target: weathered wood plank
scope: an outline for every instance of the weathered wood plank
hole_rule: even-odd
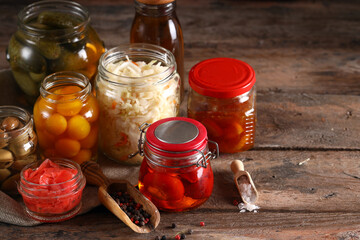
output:
[[[360,32],[358,28],[360,5],[355,1],[322,3],[324,2],[260,2],[253,3],[242,1],[214,1],[195,3],[191,1],[178,1],[178,14],[183,26],[185,42],[185,68],[187,72],[197,62],[206,58],[219,57],[232,57],[245,60],[251,64],[256,70],[259,89],[277,88],[287,92],[301,91],[313,93],[348,94],[358,95],[360,91],[358,80],[360,61],[359,57],[360,45]],[[100,4],[95,1],[79,1],[84,5],[88,7],[91,15],[93,25],[109,48],[129,41],[129,31],[134,14],[133,3],[129,1],[109,1]],[[0,26],[0,57],[5,55],[5,50],[11,35],[16,30],[16,13],[24,6],[26,1],[22,1],[14,5],[3,4],[0,20],[4,23]],[[0,59],[0,68],[10,67],[4,57]]]
[[[360,130],[360,96],[338,95],[319,95],[303,93],[301,94],[290,94],[267,91],[258,93],[257,103],[258,109],[258,118],[256,132],[256,147],[262,148],[266,147],[271,148],[289,148],[318,149],[360,149],[358,134]]]
[[[10,239],[39,239],[43,238],[70,239],[74,238],[81,239],[153,239],[158,235],[174,236],[176,232],[186,230],[190,228],[195,232],[188,239],[257,239],[261,238],[272,239],[291,239],[297,237],[297,239],[336,239],[360,235],[360,171],[358,163],[360,151],[349,152],[343,151],[312,152],[294,151],[249,151],[233,155],[222,155],[219,159],[211,161],[215,176],[215,187],[211,198],[199,208],[187,213],[161,213],[161,222],[156,231],[146,235],[141,235],[134,233],[103,207],[97,208],[85,215],[57,224],[46,224],[31,228],[17,227],[0,224],[0,234]],[[230,162],[235,158],[244,159],[245,167],[251,174],[260,193],[258,204],[261,208],[258,213],[239,213],[238,208],[232,205],[233,199],[239,199],[230,168]],[[102,160],[102,167],[120,167],[109,160]],[[134,168],[134,173],[129,178],[132,182],[136,182],[138,172],[138,168]],[[206,227],[199,227],[199,221],[205,221]],[[176,230],[169,228],[173,222],[177,224]],[[113,174],[112,178],[120,178],[125,177]],[[306,163],[298,165],[309,157]]]

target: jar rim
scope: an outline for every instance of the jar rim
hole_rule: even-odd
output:
[[[43,0],[28,5],[21,10],[17,15],[19,28],[26,32],[28,34],[32,36],[41,36],[48,35],[54,37],[54,38],[67,36],[70,35],[82,33],[87,27],[90,21],[90,16],[88,11],[85,7],[78,3],[73,1],[63,0]],[[39,15],[40,11],[48,9],[54,10],[58,12],[63,8],[65,9],[59,12],[71,13],[72,15],[81,16],[81,22],[73,27],[54,29],[43,29],[28,25],[28,20],[38,15]],[[65,10],[73,10],[70,12]]]
[[[53,99],[46,96],[72,96],[74,97],[66,100],[67,101],[72,101],[78,98],[83,98],[87,96],[91,91],[91,84],[88,78],[83,74],[78,72],[72,71],[59,71],[61,72],[56,72],[45,77],[41,84],[40,91],[41,96],[50,102],[55,103],[57,102],[57,99]],[[81,86],[81,90],[77,92],[66,94],[59,94],[54,92],[48,91],[58,85],[63,84],[60,86],[66,86],[74,84],[74,82],[77,86]],[[53,82],[50,81],[53,80]]]
[[[19,187],[23,187],[23,182],[27,185],[29,185],[25,187],[26,189],[30,188],[28,186],[31,186],[31,188],[36,187],[53,186],[57,186],[65,184],[74,181],[76,182],[72,185],[67,188],[69,188],[73,187],[76,183],[77,184],[81,185],[81,181],[85,178],[84,177],[82,173],[81,168],[79,164],[71,160],[63,158],[57,158],[53,157],[55,158],[50,158],[48,159],[59,165],[78,170],[77,171],[77,173],[70,179],[66,181],[60,183],[46,184],[39,184],[31,182],[25,179],[24,174],[24,172],[28,169],[35,167],[39,167],[39,166],[42,162],[39,161],[33,162],[27,165],[21,170],[20,175],[20,182]],[[26,194],[32,196],[32,194],[30,194],[25,191]],[[38,196],[37,196],[35,197],[42,198]],[[65,195],[60,195],[63,196]]]
[[[31,123],[32,125],[32,118],[29,112],[26,110],[22,108],[16,106],[8,105],[3,105],[5,106],[0,106],[0,116],[7,111],[12,111],[20,113],[18,114],[20,115],[16,117],[20,117],[24,122],[24,126],[23,126],[20,128],[14,130],[8,131],[5,132],[4,137],[0,137],[1,138],[7,139],[12,137],[7,134],[15,134],[19,132],[21,132],[21,134],[25,133],[27,129],[32,128]],[[21,115],[24,115],[24,117],[19,116]],[[8,114],[10,115],[8,116],[14,116],[12,115]]]
[[[162,84],[172,79],[173,75],[176,74],[176,63],[174,55],[168,50],[160,46],[152,44],[144,43],[133,43],[131,44],[122,44],[108,50],[102,55],[99,61],[98,73],[101,78],[109,83],[119,86],[130,86],[140,87],[147,86],[151,84]],[[167,65],[167,69],[163,72],[146,76],[136,77],[129,77],[116,74],[112,72],[107,69],[107,65],[121,60],[122,59],[126,59],[127,56],[146,57],[153,60],[157,60]],[[151,83],[147,83],[144,81],[145,79],[156,78],[157,76],[161,80]],[[119,81],[115,81],[115,79]]]

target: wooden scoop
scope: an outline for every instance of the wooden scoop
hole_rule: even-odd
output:
[[[81,164],[81,168],[83,173],[86,177],[87,183],[94,185],[99,186],[98,193],[98,197],[101,203],[109,210],[127,225],[134,231],[138,233],[148,233],[155,229],[158,225],[160,221],[160,214],[158,210],[154,204],[142,194],[132,185],[126,180],[122,180],[114,182],[110,182],[103,173],[97,163],[88,161]],[[132,198],[136,201],[134,202],[142,204],[144,210],[151,215],[150,224],[146,224],[141,227],[133,223],[124,211],[120,207],[115,200],[111,197],[109,193],[114,193],[119,191],[124,192],[128,192]]]
[[[258,198],[258,193],[250,175],[247,171],[244,171],[244,166],[242,161],[238,160],[234,160],[231,164],[231,169],[234,174],[234,181],[236,185],[243,202],[246,204],[246,203],[251,204],[255,204]]]

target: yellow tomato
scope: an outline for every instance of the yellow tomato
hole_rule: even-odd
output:
[[[58,154],[62,156],[70,158],[74,157],[79,153],[80,149],[80,143],[76,140],[75,140],[68,138],[62,138],[55,142],[55,149]]]
[[[70,120],[68,122],[68,127],[67,132],[69,136],[70,137],[74,139],[79,140],[86,138],[89,134],[91,129],[91,127],[89,123],[83,116],[77,115],[70,118]]]
[[[56,113],[52,115],[46,120],[46,130],[52,134],[57,135],[64,133],[67,127],[67,121],[65,117],[60,114]]]
[[[90,150],[86,149],[81,149],[78,154],[74,157],[73,156],[72,160],[78,163],[79,164],[80,164],[86,161],[90,161],[91,160],[92,152]]]
[[[96,145],[98,137],[98,127],[96,126],[92,126],[90,132],[87,137],[80,141],[81,147],[86,149],[90,149]]]

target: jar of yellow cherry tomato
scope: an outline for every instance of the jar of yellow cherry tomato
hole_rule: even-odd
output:
[[[80,164],[85,161],[91,160],[95,161],[97,157],[98,115],[99,117],[99,110],[97,101],[91,92],[91,85],[88,79],[82,74],[74,72],[64,72],[53,73],[45,78],[41,85],[40,92],[40,96],[37,100],[34,106],[34,120],[37,133],[41,156],[46,158],[53,157],[61,157],[70,159]]]

